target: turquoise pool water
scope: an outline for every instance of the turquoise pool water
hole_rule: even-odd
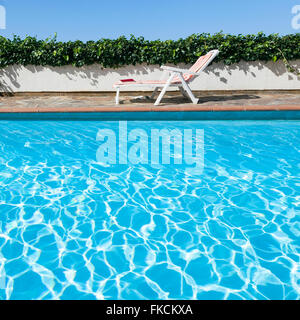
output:
[[[1,120],[0,128],[0,299],[300,299],[300,293],[300,121],[129,121],[128,129],[142,129],[148,132],[152,129],[204,129],[204,169],[201,175],[186,174],[185,165],[163,164],[159,165],[137,164],[103,166],[96,157],[100,142],[96,139],[99,129],[111,129],[117,132],[119,123],[114,121],[19,121]]]

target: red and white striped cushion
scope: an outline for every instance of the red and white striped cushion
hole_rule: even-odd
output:
[[[213,53],[209,53],[205,55],[200,57],[196,62],[189,70],[196,73],[200,71],[202,67],[206,64],[211,57]],[[135,84],[143,85],[143,84],[147,85],[148,84],[165,84],[167,80],[146,80],[142,81],[138,81],[126,82],[119,81],[114,84],[114,86],[128,85]],[[183,74],[183,77],[186,82],[190,81],[194,76],[195,75],[187,74]],[[172,84],[181,83],[181,80],[177,76],[173,79]]]
[[[205,55],[200,57],[196,62],[189,70],[196,73],[200,71],[202,67],[206,64],[211,57],[212,55],[212,53],[209,53]],[[195,75],[185,74],[184,77],[185,80],[187,81],[191,80],[194,76]]]
[[[118,81],[113,85],[116,86],[120,86],[125,85],[125,86],[138,84],[139,85],[145,85],[166,84],[167,80],[138,80],[140,81],[136,81],[126,82]],[[172,84],[179,83],[181,82],[179,78],[176,80],[174,77],[174,81],[173,79]]]

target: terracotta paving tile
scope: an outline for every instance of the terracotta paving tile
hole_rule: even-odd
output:
[[[150,94],[141,92],[127,93],[123,93],[121,97],[121,103],[118,107],[114,103],[114,93],[52,93],[42,94],[34,93],[18,94],[14,96],[0,96],[0,113],[19,112],[17,113],[30,112],[151,112],[167,112],[212,111],[216,112],[221,111],[247,111],[270,110],[300,110],[300,92],[275,92],[197,92],[196,94],[199,98],[199,104],[195,105],[191,104],[187,99],[183,98],[176,92],[169,92],[162,101],[161,105],[157,107],[153,105],[154,101],[146,98],[138,98],[143,94]]]

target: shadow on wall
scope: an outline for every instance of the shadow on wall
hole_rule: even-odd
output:
[[[75,68],[69,67],[71,66],[53,67],[37,66],[31,65],[25,66],[17,65],[13,65],[0,70],[0,91],[4,93],[13,93],[15,88],[20,88],[21,86],[19,82],[20,80],[20,73],[26,71],[27,74],[32,73],[33,75],[45,71],[45,68],[50,71],[58,75],[64,75],[68,80],[73,81],[79,77],[82,79],[89,79],[92,86],[98,86],[98,79],[99,75],[103,75],[101,71],[94,68],[92,69],[89,67]]]
[[[132,66],[130,71],[125,67],[117,69],[104,68],[99,65],[84,66],[79,68],[70,66],[55,67],[27,65],[29,66],[13,65],[2,69],[0,69],[0,92],[10,94],[14,93],[15,89],[21,88],[20,81],[21,73],[25,73],[35,75],[39,73],[47,71],[57,75],[66,77],[69,81],[76,81],[80,79],[88,82],[90,87],[98,88],[102,79],[116,72],[120,78],[134,75],[145,75],[150,74],[159,66],[137,66],[133,73]],[[112,88],[113,83],[111,83]]]
[[[285,65],[281,59],[276,62],[270,62],[272,61],[264,62],[260,61],[244,62],[239,63],[230,65],[225,65],[221,63],[217,63],[217,69],[215,64],[210,66],[203,72],[207,73],[212,72],[220,81],[224,83],[228,83],[228,79],[221,75],[223,73],[227,73],[230,77],[233,71],[242,71],[246,75],[251,75],[254,79],[258,76],[252,71],[253,69],[262,70],[265,68],[272,72],[275,76],[279,77],[283,75],[288,73],[288,80],[292,81],[297,77],[296,75],[289,73]],[[300,60],[291,62],[292,66],[299,70],[300,70]],[[298,75],[298,81],[300,78]]]
[[[94,91],[101,91],[101,85],[105,84],[106,88],[112,88],[113,83],[120,78],[139,76],[144,79],[152,79],[161,77],[161,72],[159,72],[159,66],[143,65],[124,67],[117,69],[103,68],[99,65],[92,65],[79,68],[70,66],[56,67],[33,66],[31,65],[25,67],[18,65],[13,65],[0,70],[0,91],[6,93],[11,94],[15,91],[27,91],[21,89],[25,82],[30,82],[33,88],[35,82],[39,86],[42,81],[45,89],[47,88],[51,91],[49,82],[47,82],[47,76],[41,79],[37,78],[37,73],[47,73],[52,75],[52,82],[56,83],[54,79],[59,79],[63,85],[67,82],[71,84],[78,82],[83,84]],[[207,75],[211,73],[216,76],[218,81],[226,85],[234,72],[241,71],[246,75],[251,77],[254,82],[258,75],[253,71],[266,68],[273,73],[276,77],[280,77],[288,72],[282,61],[272,62],[266,62],[255,61],[246,63],[244,62],[227,66],[221,63],[214,63],[203,72]],[[296,69],[300,69],[300,59],[291,63]],[[288,74],[288,80],[295,80],[296,76],[292,74]],[[188,68],[189,66],[181,64],[180,67]],[[84,88],[76,91],[87,91]],[[60,91],[69,91],[63,89]],[[80,88],[80,84],[77,86]]]
[[[20,66],[14,65],[16,66],[11,66],[1,69],[0,70],[0,91],[3,93],[8,94],[12,94],[14,91],[11,86],[12,84],[14,88],[19,88],[20,84],[18,83],[19,71],[22,67]]]

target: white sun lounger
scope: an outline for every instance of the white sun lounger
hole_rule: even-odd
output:
[[[189,86],[189,82],[195,77],[200,75],[200,74],[214,59],[220,52],[217,50],[212,50],[205,55],[200,57],[193,66],[189,69],[182,69],[174,67],[164,66],[161,67],[163,70],[169,72],[169,78],[166,80],[157,80],[135,81],[136,80],[122,82],[122,80],[116,82],[113,86],[116,90],[116,104],[119,105],[119,97],[121,88],[145,87],[146,86],[150,87],[154,89],[151,99],[153,99],[160,88],[162,89],[154,105],[156,106],[159,105],[164,95],[169,87],[177,87],[181,91],[183,95],[191,100],[194,104],[198,104],[198,99],[194,96]]]

